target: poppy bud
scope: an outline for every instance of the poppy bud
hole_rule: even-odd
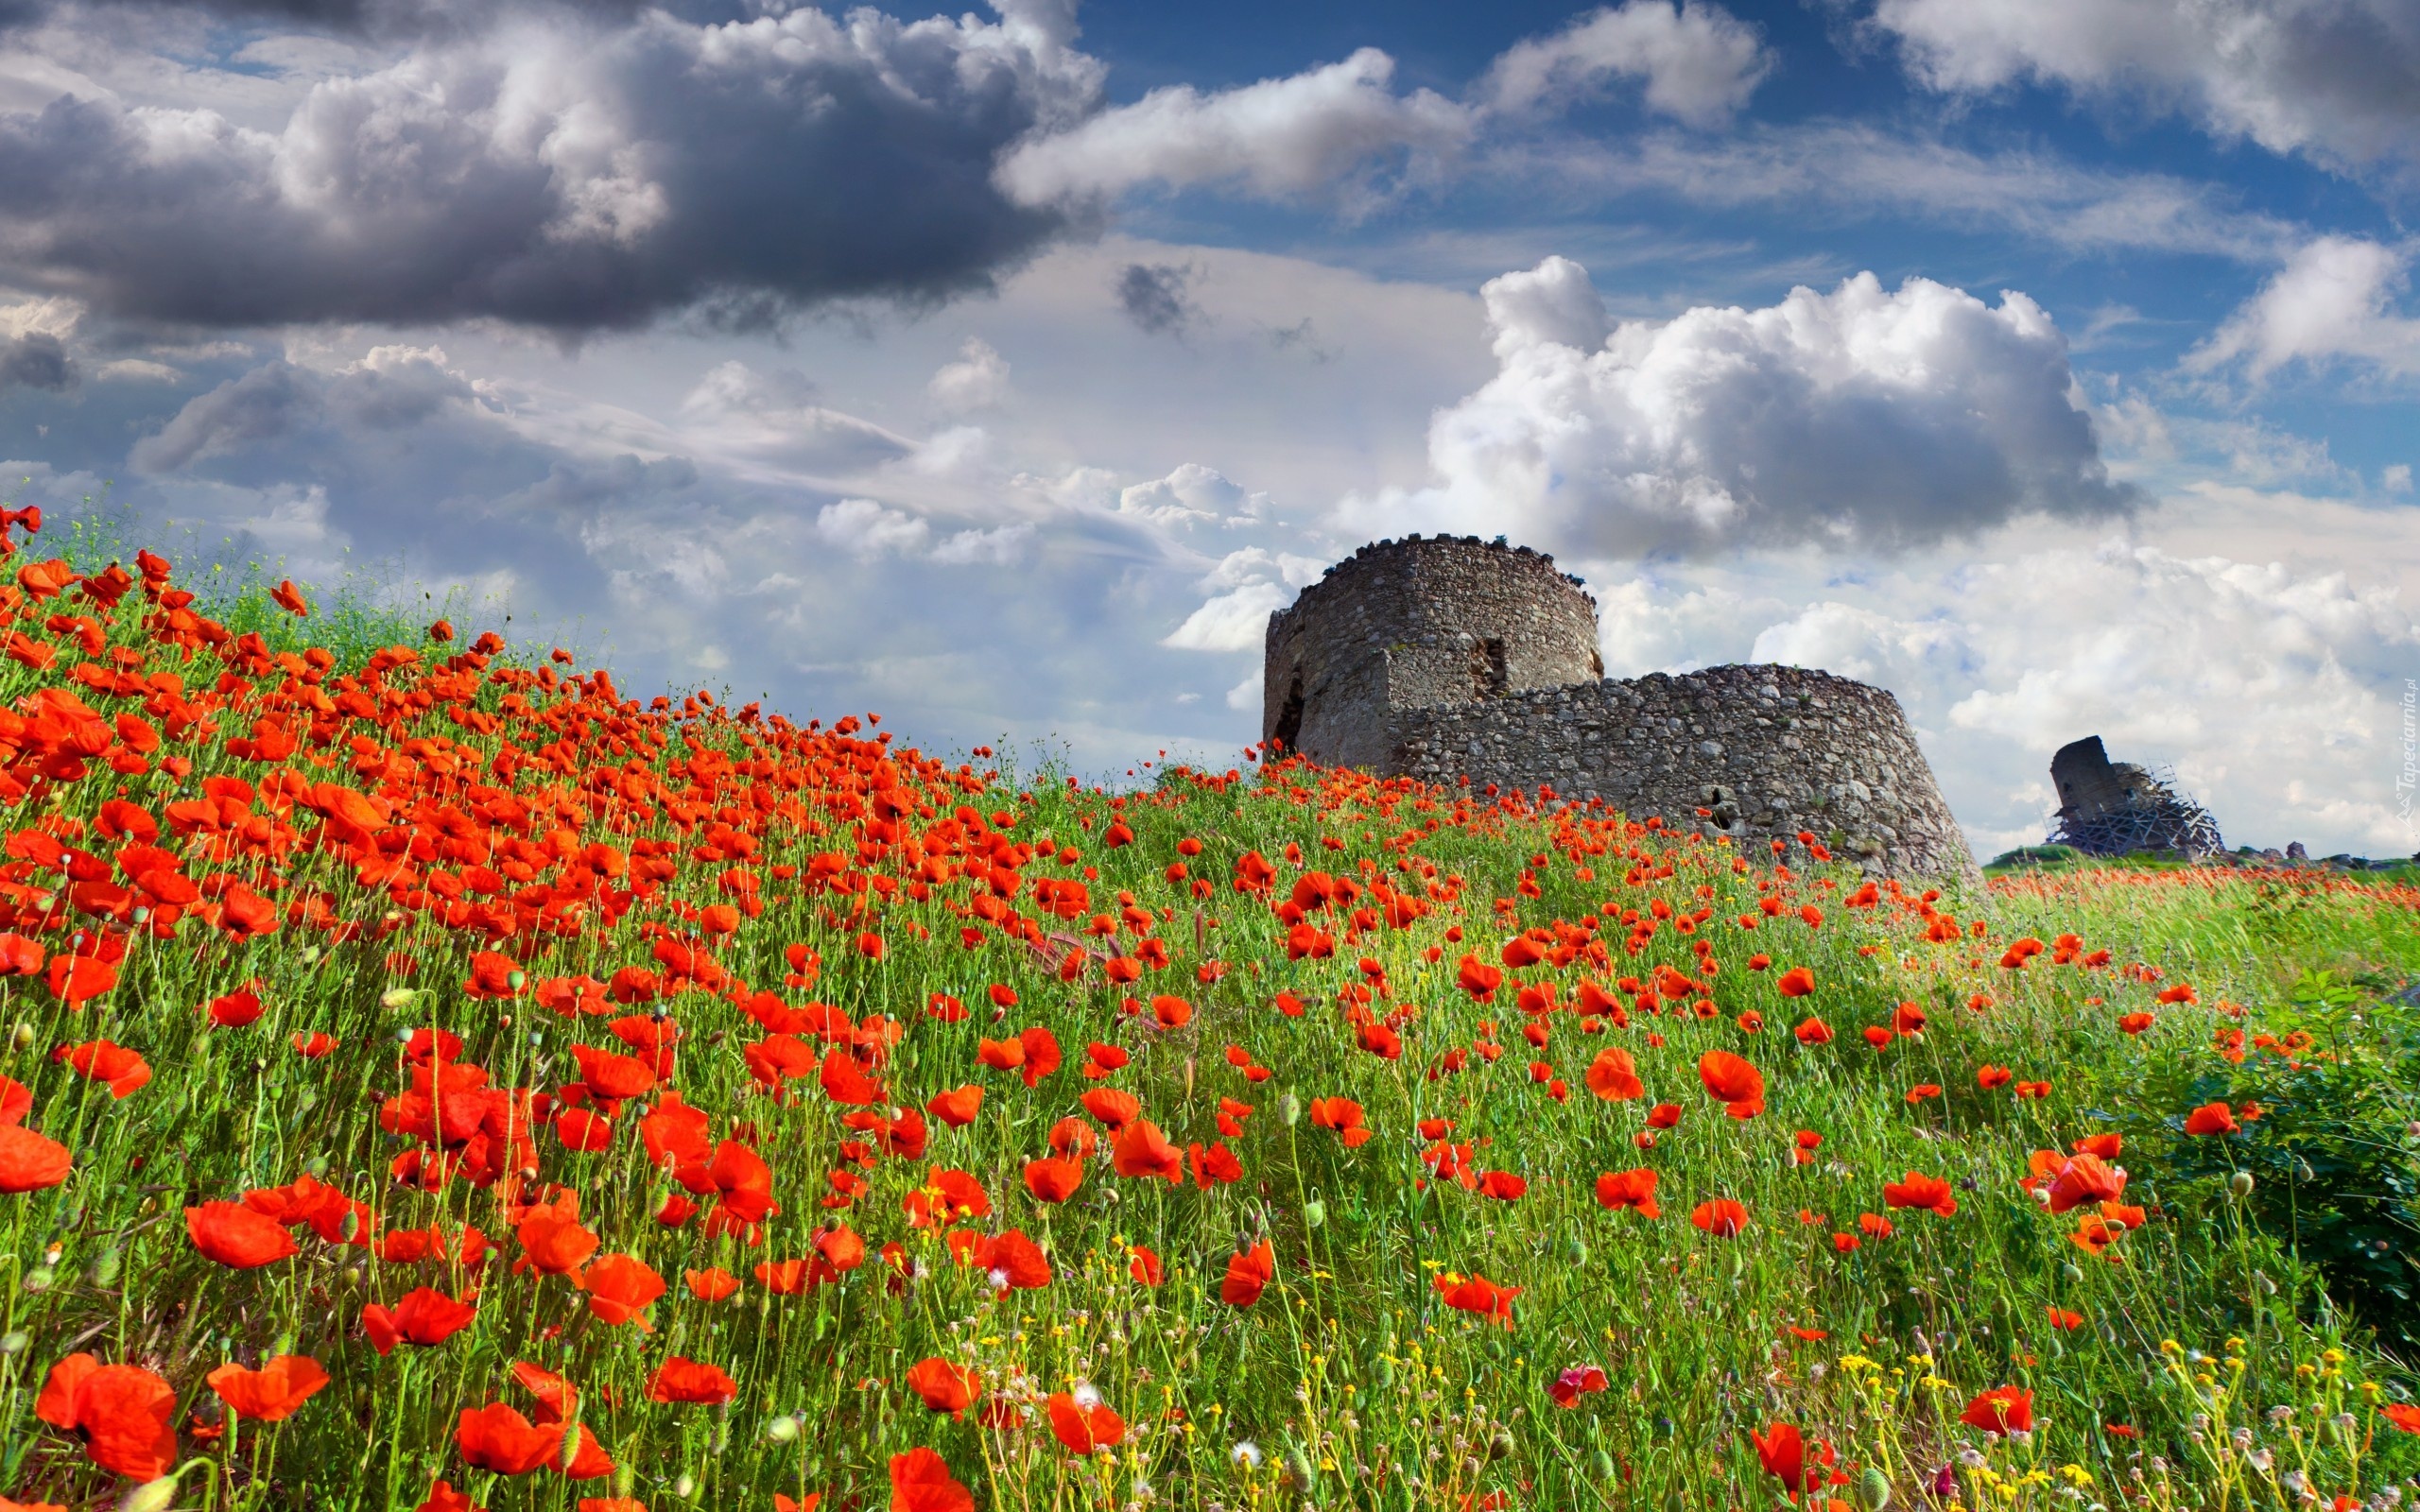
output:
[[[796,1417],[786,1415],[774,1418],[766,1425],[765,1435],[770,1441],[777,1444],[786,1444],[796,1440],[801,1431],[801,1424]]]
[[[2084,1275],[2079,1267],[2070,1263],[2062,1265],[2062,1275],[2069,1283],[2082,1283]]]
[[[47,1291],[55,1283],[56,1271],[47,1267],[36,1269],[25,1277],[20,1287],[26,1295],[38,1295]]]
[[[1297,1125],[1303,1113],[1303,1105],[1297,1095],[1289,1091],[1281,1097],[1277,1109],[1281,1121],[1289,1128]],[[29,1026],[21,1025],[20,1034],[30,1036]],[[29,1041],[22,1039],[20,1044]]]
[[[113,1245],[100,1250],[92,1263],[87,1272],[89,1282],[97,1287],[106,1288],[114,1284],[119,1278],[123,1260],[122,1252]]]
[[[1615,1479],[1617,1472],[1614,1459],[1608,1452],[1601,1449],[1595,1452],[1593,1458],[1593,1469],[1599,1485],[1610,1485]]]
[[[29,1048],[34,1042],[36,1038],[36,1031],[31,1023],[21,1021],[16,1024],[12,1033],[12,1042],[15,1048],[22,1049]]]
[[[1862,1471],[1856,1487],[1856,1500],[1862,1512],[1882,1512],[1891,1500],[1892,1488],[1888,1478],[1879,1469],[1869,1466]]]
[[[395,987],[386,990],[379,999],[382,1007],[391,1011],[407,1008],[415,1002],[418,996],[416,989],[405,987]]]
[[[30,1335],[26,1331],[16,1330],[0,1336],[0,1357],[11,1356],[23,1352],[30,1346]]]
[[[671,1490],[676,1500],[687,1501],[693,1498],[698,1487],[694,1477],[684,1472],[674,1480]]]
[[[1488,1448],[1488,1458],[1493,1462],[1510,1457],[1515,1450],[1515,1443],[1509,1430],[1499,1428],[1491,1439]]]
[[[1288,1476],[1299,1494],[1307,1499],[1311,1497],[1316,1487],[1316,1478],[1306,1452],[1298,1447],[1289,1449],[1285,1457],[1285,1465]]]
[[[2255,1182],[2252,1174],[2247,1171],[2238,1170],[2232,1175],[2229,1183],[2229,1189],[2234,1197],[2239,1199],[2248,1197],[2254,1189]]]
[[[178,1479],[172,1474],[144,1484],[129,1491],[119,1504],[121,1512],[166,1512],[177,1502]]]
[[[1320,1199],[1314,1198],[1305,1202],[1303,1208],[1303,1216],[1305,1227],[1309,1228],[1316,1228],[1322,1226],[1324,1220],[1324,1205]]]

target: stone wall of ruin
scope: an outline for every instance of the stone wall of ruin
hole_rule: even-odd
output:
[[[1462,705],[1601,678],[1594,601],[1576,581],[1556,570],[1551,558],[1531,550],[1466,538],[1414,539],[1364,547],[1302,593],[1293,606],[1271,616],[1266,644],[1263,733],[1324,765],[1375,766],[1388,759],[1390,713],[1403,708]]]
[[[1548,785],[1564,799],[1599,798],[1636,819],[1660,815],[1671,828],[1732,835],[1737,844],[1791,838],[1804,830],[1875,871],[1905,876],[1958,876],[1979,883],[1975,863],[1894,697],[1886,691],[1821,672],[1777,665],[1734,665],[1684,675],[1599,681],[1519,693],[1484,705],[1394,711],[1385,769],[1427,781],[1529,789]]]

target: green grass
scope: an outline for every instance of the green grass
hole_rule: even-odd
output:
[[[984,1507],[1743,1507],[1778,1501],[1749,1434],[1785,1423],[1834,1447],[1845,1497],[1906,1506],[2302,1506],[2289,1471],[2321,1497],[2371,1497],[2420,1471],[2420,1455],[2381,1409],[2407,1400],[2419,1011],[2391,1001],[2420,965],[2419,892],[2390,881],[2077,866],[1995,882],[1989,897],[1859,896],[1854,868],[1669,839],[1599,811],[1541,813],[1312,769],[1167,772],[1125,797],[841,732],[741,721],[698,699],[657,714],[529,661],[458,662],[367,599],[324,678],[300,673],[299,644],[338,621],[259,619],[268,655],[234,664],[157,644],[135,593],[110,621],[110,643],[225,701],[136,771],[6,766],[24,786],[8,824],[116,856],[89,828],[111,800],[182,824],[218,774],[271,795],[162,842],[206,892],[240,882],[277,903],[274,931],[120,912],[20,840],[0,881],[10,927],[56,956],[98,935],[126,946],[116,988],[75,1007],[36,976],[0,977],[1,1072],[31,1090],[30,1125],[75,1151],[65,1185],[0,1197],[0,1492],[94,1505],[118,1484],[32,1409],[55,1363],[77,1350],[157,1372],[177,1394],[182,1507],[412,1508],[441,1476],[499,1512],[627,1494],[652,1508],[890,1504],[892,1458],[929,1447]],[[655,1218],[683,1183],[647,1160],[632,1101],[599,1152],[571,1150],[544,1114],[487,1171],[413,1181],[439,1158],[380,1118],[411,1078],[405,1036],[442,1028],[491,1086],[562,1097],[616,1015],[676,1022],[680,1096],[770,1163],[780,1207],[756,1245]],[[181,1210],[309,1176],[374,1210],[354,1236],[475,1223],[496,1247],[479,1267],[403,1260],[301,1228],[294,1257],[237,1271],[199,1253]],[[1036,1201],[1021,1174],[1097,1087],[1125,1090],[1177,1146],[1226,1144],[1242,1169],[1234,1182],[1119,1177],[1102,1149],[1067,1202]],[[516,1361],[565,1375],[614,1470],[592,1482],[471,1469],[455,1438],[461,1412],[499,1401],[534,1411]],[[515,1273],[517,1206],[562,1188],[607,1252],[638,1256],[670,1283],[645,1331],[598,1319],[568,1279]],[[2141,1223],[2096,1258],[2023,1188],[2032,1155],[2115,1131]],[[1004,1294],[907,1209],[938,1166],[970,1174],[994,1210],[956,1228],[1032,1235],[1052,1280]],[[881,1082],[871,1108],[836,1103],[814,1072],[764,1086],[764,994],[844,1014],[863,1053],[798,1038]],[[574,1018],[540,1005],[540,983],[665,967],[662,943],[706,948],[723,979]],[[333,1379],[284,1423],[228,1422],[204,1375],[287,1352],[313,1355]],[[476,1322],[433,1348],[373,1351],[361,1314],[423,1284],[478,1297]],[[867,1123],[969,1083],[985,1089],[979,1116],[908,1158]],[[1115,1450],[1077,1458],[1030,1413],[1080,1383],[1124,1418]],[[776,1296],[750,1275],[847,1226],[868,1261],[801,1295]],[[1275,907],[1311,872],[1352,879],[1364,895],[1310,916],[1335,953],[1296,959]],[[1489,1004],[1458,984],[1458,962],[1557,926],[1579,954],[1510,971]],[[904,1379],[932,1356],[973,1366],[986,1395],[962,1420],[926,1410]],[[141,1052],[154,1077],[123,1100],[56,1056],[102,1037]],[[1033,1087],[983,1062],[978,1041],[1048,1028],[1067,1063]],[[676,1354],[730,1371],[727,1405],[650,1402],[648,1383]],[[34,615],[17,628],[65,646],[49,671],[0,661],[0,704],[25,711],[84,656]],[[2035,1427],[2021,1443],[1959,1424],[1970,1400],[2001,1385],[2031,1390]],[[1763,1110],[1728,1118],[1696,1071],[1718,1049],[1761,1069]],[[1521,1287],[1506,1329],[1443,1302],[1444,1274]],[[1275,1277],[1248,1308],[1219,1298],[1230,1256],[1266,1239]],[[1662,1217],[1599,1206],[1599,1173],[1653,1168]],[[1662,966],[1711,986],[1650,1015],[1616,985]],[[1584,1074],[1605,1047],[1632,1053],[1648,1097],[1600,1101]],[[383,839],[327,826],[322,782],[372,793]],[[1883,1188],[1912,1170],[1951,1182],[1956,1214],[1887,1206]],[[1501,1201],[1439,1173],[1441,1146],[1529,1187]],[[2212,1099],[2264,1107],[2234,1135],[2187,1136],[2184,1115]],[[1330,1096],[1357,1100],[1374,1137],[1352,1149],[1306,1110]],[[1356,991],[1401,1035],[1400,1059],[1367,1051],[1344,1000]],[[200,1005],[252,981],[266,1011],[246,1027],[214,1028]],[[1571,1010],[1583,978],[1622,998],[1628,1028]],[[743,1280],[731,1301],[693,1298],[682,1273],[715,1265]],[[1748,1224],[1728,1239],[1692,1226],[1693,1207],[1739,1201]],[[267,761],[228,748],[283,717],[295,748]],[[1556,1374],[1593,1365],[1608,1387],[1556,1406]],[[209,602],[257,615],[273,579],[251,578]],[[1381,881],[1412,901],[1395,919],[1353,919]],[[493,996],[468,992],[479,952],[509,956]],[[1078,1074],[1095,1041],[1132,1057],[1107,1078]],[[1235,885],[1248,852],[1274,864],[1269,895]],[[1067,918],[1052,917],[1040,883],[1087,889]],[[421,655],[365,681],[381,639]],[[1166,1262],[1156,1289],[1131,1279],[1133,1245]],[[95,710],[167,718],[77,682]],[[1870,1047],[1906,1004],[1927,1027]],[[1158,1027],[1157,995],[1184,999],[1191,1022]],[[2052,947],[2013,970],[2001,955],[2027,936]],[[1522,986],[1554,988],[1552,1011],[1525,1012]],[[1642,1148],[1655,1102],[1683,1115]],[[1141,965],[1132,987],[1107,978],[1102,956]],[[338,1041],[306,1060],[291,1036]]]

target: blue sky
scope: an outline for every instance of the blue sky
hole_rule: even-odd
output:
[[[2420,195],[2420,12],[2399,0],[1831,0],[1755,5],[1153,5],[1022,0],[963,15],[743,1],[0,0],[0,467],[16,500],[66,508],[95,495],[191,555],[258,555],[323,579],[360,565],[609,655],[627,687],[718,687],[800,713],[874,708],[932,747],[1031,742],[1111,776],[1165,747],[1220,760],[1257,734],[1258,631],[1269,611],[1367,538],[1431,528],[1507,535],[1551,551],[1598,593],[1613,673],[1779,659],[1867,679],[1899,695],[1971,839],[1985,854],[2041,833],[2055,746],[2098,731],[2118,756],[2169,765],[2238,841],[2387,854],[2413,850],[2399,702],[2420,667],[2415,193]]]

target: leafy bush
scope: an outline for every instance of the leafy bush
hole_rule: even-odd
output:
[[[2241,1062],[2177,1057],[2145,1088],[2144,1104],[2162,1112],[2138,1126],[2167,1135],[2160,1177],[2164,1194],[2216,1194],[2240,1170],[2254,1177],[2246,1212],[2255,1228],[2319,1273],[2332,1302],[2392,1341],[2420,1346],[2420,1008],[2382,991],[2389,983],[2308,971],[2296,984],[2289,1005],[2269,1013],[2267,1031],[2247,1037]],[[2233,1135],[2185,1137],[2181,1110],[2215,1101],[2261,1108]]]

